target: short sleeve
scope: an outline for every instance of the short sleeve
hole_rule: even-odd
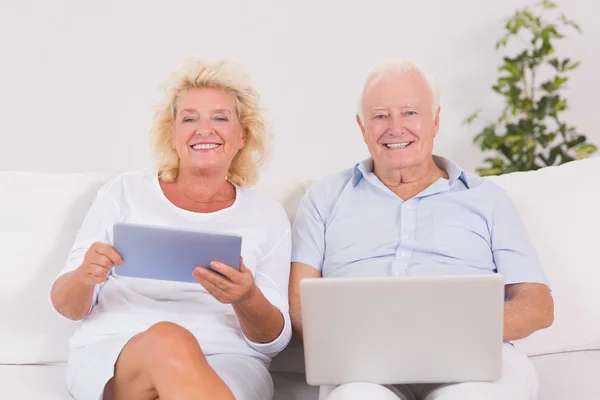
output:
[[[49,293],[57,280],[63,275],[77,269],[82,263],[87,251],[93,243],[98,242],[112,244],[112,228],[118,217],[118,210],[114,201],[107,196],[105,186],[99,190],[97,195],[86,215],[68,255],[65,265],[50,286]],[[97,301],[97,297],[102,284],[95,286],[93,298],[89,312],[91,312]],[[54,307],[51,301],[52,309]]]
[[[527,283],[525,282],[548,284],[536,251],[530,240],[516,208],[513,202],[503,190],[496,198],[492,214],[491,243],[494,261],[498,272],[504,276],[505,284]]]
[[[310,266],[322,272],[325,250],[325,221],[322,215],[322,210],[319,210],[318,204],[319,194],[314,188],[310,188],[303,197],[300,203],[292,228],[292,241],[293,245],[292,254],[292,262],[299,262]]]

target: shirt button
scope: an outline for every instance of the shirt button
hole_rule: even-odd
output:
[[[400,237],[404,240],[405,240],[409,239],[410,235],[406,234],[404,234]]]
[[[393,275],[395,276],[399,276],[400,274],[400,272],[398,271],[393,271]]]
[[[401,252],[400,255],[402,257],[406,257],[407,253],[406,255],[406,252]]]
[[[406,208],[409,210],[413,210],[415,207],[413,203],[406,203]]]

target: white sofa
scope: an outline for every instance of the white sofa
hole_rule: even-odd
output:
[[[62,266],[80,223],[97,190],[108,177],[91,174],[54,174],[23,172],[0,172],[0,270],[2,278],[0,282],[0,400],[63,400],[71,398],[63,385],[67,351],[67,340],[75,325],[55,316],[49,307],[47,295],[48,286]],[[600,157],[536,171],[490,178],[506,189],[516,204],[542,261],[553,290],[556,306],[556,318],[553,326],[515,344],[531,357],[539,373],[541,383],[540,400],[600,400],[600,265],[598,254],[600,247]],[[303,374],[302,347],[293,341],[289,348],[274,360],[272,368],[276,389],[276,399],[316,399],[317,389],[306,385]],[[257,189],[281,202],[293,220],[297,205],[309,182],[264,182]]]

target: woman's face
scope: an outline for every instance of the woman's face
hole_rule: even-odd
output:
[[[245,140],[235,107],[234,98],[228,92],[218,89],[202,88],[200,89],[191,89],[180,96],[176,104],[175,129],[175,148],[180,159],[180,169],[204,173],[228,171],[234,156],[245,146]]]

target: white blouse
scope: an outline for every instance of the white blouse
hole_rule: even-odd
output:
[[[177,207],[166,198],[155,174],[136,172],[121,175],[104,185],[99,191],[79,231],[65,266],[56,278],[81,266],[86,252],[95,241],[113,245],[113,225],[118,222],[133,223],[174,228],[195,229],[242,235],[242,255],[245,265],[252,271],[256,283],[264,295],[284,315],[284,329],[278,338],[267,344],[254,343],[244,336],[232,306],[215,300],[199,283],[187,283],[119,277],[117,265],[105,283],[96,286],[90,313],[81,323],[70,342],[71,351],[103,339],[119,336],[131,337],[147,329],[155,323],[166,321],[175,323],[187,329],[195,335],[205,354],[232,353],[254,356],[267,363],[290,342],[291,332],[288,304],[288,287],[291,252],[290,224],[285,212],[280,204],[253,191],[236,187],[237,193],[236,200],[231,207],[212,213],[195,213]]]

